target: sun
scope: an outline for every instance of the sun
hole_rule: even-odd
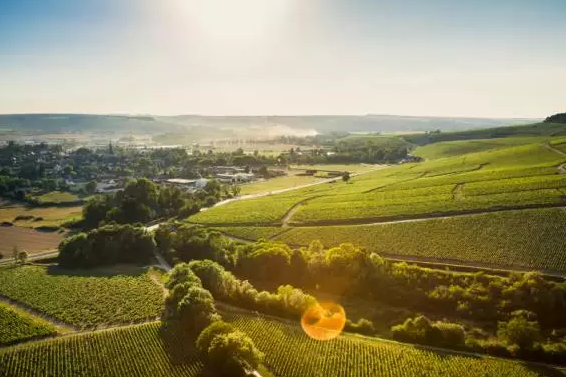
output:
[[[198,33],[200,37],[211,43],[221,42],[225,44],[234,43],[245,43],[260,40],[270,33],[284,17],[294,0],[175,0],[176,9],[190,26],[191,29]]]

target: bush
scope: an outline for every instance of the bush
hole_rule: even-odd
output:
[[[425,344],[448,346],[464,346],[466,339],[464,328],[458,324],[440,321],[432,322],[425,316],[419,316],[413,319],[409,318],[403,324],[392,327],[393,337],[399,340]]]

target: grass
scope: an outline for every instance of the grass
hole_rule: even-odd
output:
[[[321,179],[311,176],[291,175],[274,178],[265,181],[241,185],[241,191],[240,195],[244,195],[268,192],[278,190],[290,188],[315,183],[321,181]]]
[[[10,222],[22,227],[34,228],[41,227],[60,227],[66,222],[74,219],[78,219],[82,217],[82,206],[42,207],[34,207],[16,203],[0,203],[0,222]],[[19,217],[24,217],[25,219],[19,220],[15,220]]]
[[[387,256],[410,259],[414,257],[437,261],[450,261],[466,264],[477,264],[481,266],[496,266],[509,268],[532,269],[566,274],[566,247],[563,241],[566,236],[566,231],[563,225],[566,221],[566,210],[551,208],[501,212],[388,224],[341,226],[304,227],[292,228],[273,239],[296,245],[308,245],[312,240],[319,239],[327,246],[333,246],[342,243],[353,243],[366,249]]]
[[[8,227],[0,226],[0,238],[3,242],[0,242],[0,256],[3,258],[11,258],[12,256],[14,246],[17,246],[21,251],[25,251],[29,254],[37,253],[38,252],[57,249],[58,245],[63,240],[63,236],[61,233],[49,232],[51,233],[37,231],[33,229],[12,226]]]
[[[307,164],[301,164],[297,165],[292,165],[290,166],[292,170],[309,170],[332,171],[337,171],[342,172],[346,171],[352,173],[365,172],[373,170],[376,168],[374,165],[364,164],[313,164],[315,165]]]
[[[0,345],[9,345],[20,341],[38,338],[56,334],[56,329],[47,322],[43,320],[34,317],[22,311],[0,302]]]
[[[188,341],[174,334],[164,334],[160,322],[154,322],[121,328],[75,335],[62,338],[29,343],[0,350],[0,375],[13,376],[117,376],[152,376],[194,377],[201,376],[203,366],[191,340]]]
[[[135,274],[113,275],[104,275],[102,271],[74,270],[63,270],[53,267],[24,266],[20,267],[0,267],[0,294],[50,316],[79,328],[93,328],[103,326],[132,323],[156,318],[160,315],[163,303],[162,290],[146,274],[137,269]]]
[[[479,376],[488,377],[493,376],[534,377],[564,375],[564,371],[550,368],[539,367],[535,369],[527,364],[517,363],[495,358],[478,356],[472,357],[424,349],[408,345],[352,335],[343,335],[336,339],[324,342],[311,339],[306,336],[298,324],[263,318],[244,315],[234,315],[229,320],[239,329],[247,333],[254,341],[258,348],[266,354],[265,364],[275,375],[288,377],[319,376],[353,376],[357,377],[372,376],[428,376],[432,377],[447,376]]]
[[[56,191],[52,191],[36,197],[39,202],[43,204],[59,204],[72,203],[77,202],[81,200],[77,195],[67,192]]]

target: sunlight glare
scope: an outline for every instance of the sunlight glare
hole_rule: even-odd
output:
[[[269,30],[282,20],[290,5],[296,0],[176,0],[182,13],[181,17],[186,17],[186,21],[191,23],[191,27],[199,33],[202,38],[206,38],[208,42],[237,43],[244,43],[253,42],[265,37]]]

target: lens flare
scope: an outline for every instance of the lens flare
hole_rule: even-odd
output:
[[[346,322],[346,315],[343,307],[335,303],[327,302],[325,303],[317,303],[307,309],[303,314],[301,320],[301,325],[306,334],[313,339],[324,341],[336,338],[342,331]]]

